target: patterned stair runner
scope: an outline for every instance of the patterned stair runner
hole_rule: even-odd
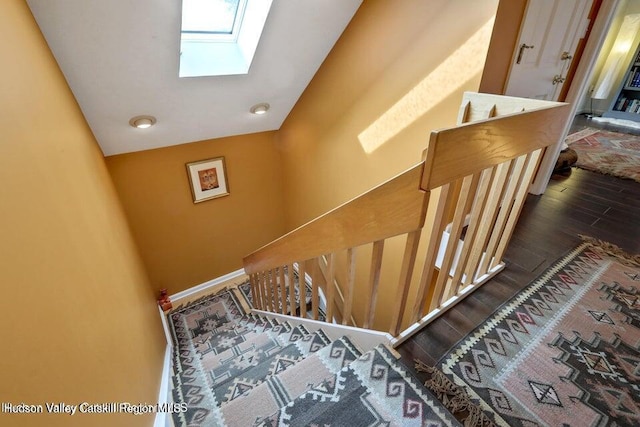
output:
[[[334,375],[281,408],[272,415],[256,424],[262,426],[384,426],[392,425],[412,427],[454,425],[460,425],[456,419],[443,408],[439,410],[439,403],[425,392],[424,388],[398,363],[393,355],[383,346],[379,346],[366,353]]]
[[[357,426],[364,425],[450,426],[459,424],[397,361],[384,346],[362,354],[346,336],[332,342],[322,330],[311,333],[302,325],[295,326],[251,313],[246,313],[241,302],[245,297],[236,290],[225,290],[173,310],[168,316],[175,344],[174,349],[173,400],[177,403],[187,402],[187,412],[172,414],[175,426],[300,426],[305,425]]]
[[[357,358],[361,354],[345,336],[295,364],[295,369],[289,369],[272,376],[262,383],[241,397],[223,405],[222,410],[225,421],[231,426],[250,426],[273,413],[281,407],[311,388],[320,384]],[[244,408],[252,408],[250,412]]]

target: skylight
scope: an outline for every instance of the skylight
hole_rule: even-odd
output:
[[[233,39],[234,41],[241,26],[246,0],[183,0],[182,27],[182,37],[191,39],[210,40],[220,41]]]
[[[271,6],[272,0],[183,0],[180,63],[179,77],[187,77],[244,74],[248,72]]]

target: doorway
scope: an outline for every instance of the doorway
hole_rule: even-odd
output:
[[[595,172],[638,181],[640,176],[640,119],[640,80],[634,81],[634,76],[638,77],[638,47],[640,43],[640,0],[629,0],[621,3],[616,11],[588,82],[586,91],[581,95],[567,140],[570,148],[577,154],[577,167]]]
[[[570,117],[574,117],[577,113],[584,95],[589,90],[589,83],[595,67],[598,56],[605,43],[607,34],[612,25],[616,13],[625,0],[614,0],[602,2],[592,22],[590,34],[585,39],[580,57],[574,60],[573,68],[568,71],[571,75],[571,79],[565,84],[569,87],[563,88],[565,101],[572,105]],[[511,30],[511,50],[514,54],[507,58],[503,53],[502,57],[490,48],[485,71],[487,78],[483,73],[483,81],[480,90],[495,93],[505,93],[509,79],[509,72],[505,75],[501,88],[498,88],[502,76],[494,74],[489,76],[488,70],[503,68],[510,71],[518,58],[518,48],[523,42],[519,43],[521,32],[526,23],[525,13],[528,1],[524,0],[513,2],[500,1],[496,22],[496,29],[491,43],[501,44],[503,48]],[[534,194],[543,194],[563,145],[560,140],[556,145],[550,147],[546,150],[530,192]],[[568,134],[572,124],[570,119],[566,125],[564,136]],[[513,23],[514,19],[518,23],[522,22],[514,32]]]

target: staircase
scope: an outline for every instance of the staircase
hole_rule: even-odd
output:
[[[393,338],[393,346],[398,345],[504,269],[503,257],[543,154],[558,147],[568,120],[569,106],[561,103],[467,92],[463,96],[457,126],[424,133],[425,147],[422,159],[404,172],[315,218],[249,254],[243,259],[244,271],[249,277],[255,307],[268,312],[286,314],[286,307],[297,303],[294,293],[274,304],[273,295],[287,296],[286,288],[295,282],[290,276],[296,269],[311,287],[311,318],[318,319],[320,292],[325,296],[326,320],[360,328],[388,332]],[[302,305],[300,317],[309,317]]]
[[[173,358],[173,400],[175,404],[186,403],[186,411],[173,413],[174,426],[359,426],[382,425],[423,426],[460,425],[455,419],[396,359],[392,352],[382,344],[363,352],[346,335],[333,340],[321,329],[312,332],[302,324],[295,325],[250,312],[242,293],[233,287],[175,309],[168,315],[175,344]]]
[[[485,94],[464,93],[457,126],[431,132],[421,161],[401,174],[318,217],[249,254],[242,261],[249,279],[246,292],[234,287],[177,309],[169,315],[174,341],[174,401],[184,412],[174,413],[175,426],[281,426],[460,425],[450,413],[398,363],[390,350],[383,345],[361,347],[361,340],[354,344],[357,333],[387,333],[395,347],[482,285],[505,267],[502,259],[543,152],[559,145],[570,112],[567,104]],[[309,319],[326,321],[325,331],[308,329]],[[350,332],[344,336],[333,336],[337,323]],[[442,399],[455,410],[455,399]],[[306,284],[300,293],[298,282]]]

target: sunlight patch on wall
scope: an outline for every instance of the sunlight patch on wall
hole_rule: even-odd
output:
[[[452,93],[460,88],[475,76],[482,71],[484,66],[495,17],[494,16],[428,75],[358,136],[361,145],[366,153],[370,154],[417,120]]]

